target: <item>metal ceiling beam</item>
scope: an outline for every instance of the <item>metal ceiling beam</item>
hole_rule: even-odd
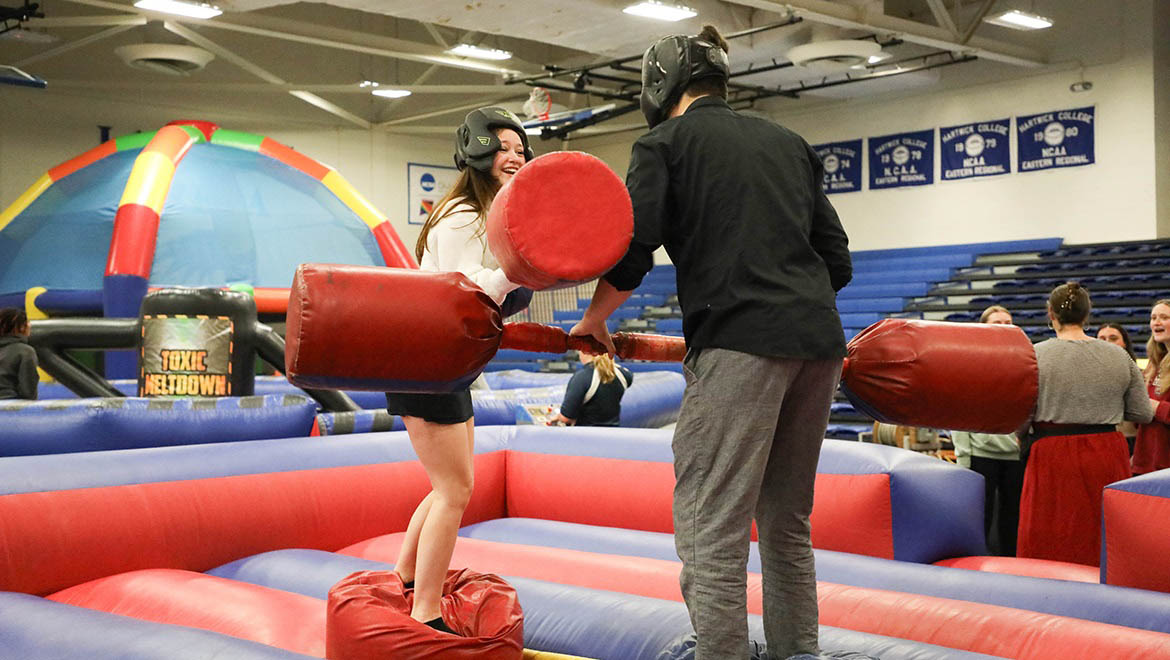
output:
[[[283,79],[186,27],[167,20],[163,25],[168,30],[234,64],[238,67],[267,82],[279,85],[288,84]],[[296,90],[287,93],[305,102],[367,129],[371,127],[370,122],[310,92]]]
[[[926,0],[927,4],[934,16],[939,26],[947,30],[956,40],[960,38],[960,33],[949,11],[943,3],[943,0]]]
[[[964,44],[968,43],[984,19],[996,2],[996,0],[985,0],[982,4],[971,18],[970,22],[961,35],[960,43]]]
[[[126,31],[146,23],[145,19],[138,17],[138,23],[118,25],[60,46],[16,62],[15,66],[20,67],[54,57]]]
[[[524,72],[494,64],[446,55],[441,48],[426,44],[298,21],[256,14],[227,14],[208,20],[180,18],[170,15],[103,0],[65,0],[73,3],[105,9],[120,10],[144,16],[152,20],[160,20],[180,24],[188,24],[318,46],[390,58],[434,64],[502,76],[523,75]],[[355,37],[363,42],[357,44]]]
[[[36,20],[33,27],[58,28],[83,27],[98,27],[122,25],[141,25],[146,23],[146,18],[138,15],[119,14],[121,15],[87,16],[61,17],[49,17]]]
[[[260,93],[285,93],[293,91],[304,91],[320,93],[369,95],[371,90],[354,84],[238,83],[218,83],[184,82],[172,83],[81,80],[65,80],[53,79],[54,87],[78,89],[119,89],[124,90],[147,89],[163,92],[219,92]],[[410,91],[414,94],[423,95],[431,94],[439,95],[491,94],[508,90],[501,85],[398,85],[388,84],[384,87]]]
[[[527,94],[513,95],[478,100],[474,102],[455,105],[410,115],[379,123],[375,125],[376,128],[385,129],[410,122],[460,111],[499,104],[505,102],[526,98]],[[453,130],[449,126],[448,131]]]
[[[913,21],[885,15],[874,15],[851,5],[823,0],[791,0],[785,3],[774,0],[724,0],[732,3],[781,14],[792,12],[808,20],[844,28],[895,34],[905,41],[941,49],[972,54],[979,58],[1018,66],[1039,67],[1048,64],[1045,54],[1038,50],[983,38],[973,38],[962,44],[944,29]]]

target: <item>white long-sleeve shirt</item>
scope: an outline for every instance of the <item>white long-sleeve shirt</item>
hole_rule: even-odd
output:
[[[507,294],[520,286],[509,281],[489,249],[484,235],[476,236],[478,225],[476,212],[467,204],[459,203],[438,222],[428,233],[427,242],[420,265],[420,270],[439,272],[461,272],[482,289],[498,304],[502,303]]]

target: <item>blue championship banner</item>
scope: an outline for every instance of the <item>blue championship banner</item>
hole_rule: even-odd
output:
[[[939,128],[941,180],[952,180],[1006,174],[1011,173],[1010,144],[1010,118]]]
[[[869,189],[892,188],[896,187],[926,185],[933,183],[934,169],[934,129],[868,138],[869,162]]]
[[[408,202],[407,217],[408,223],[422,225],[438,201],[450,191],[458,177],[458,171],[455,167],[408,163]]]
[[[1016,117],[1018,162],[1017,171],[1022,172],[1053,168],[1081,166],[1094,163],[1094,137],[1095,107],[1088,107]]]
[[[860,191],[862,187],[861,161],[862,155],[862,139],[814,145],[813,148],[821,159],[824,167],[823,184],[823,189],[826,194]]]

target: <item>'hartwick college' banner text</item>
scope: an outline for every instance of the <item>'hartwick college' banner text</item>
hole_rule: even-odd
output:
[[[821,159],[824,167],[823,188],[826,194],[842,193],[862,190],[862,139],[853,140],[816,145],[812,147]]]
[[[941,175],[942,181],[1007,174],[1011,172],[1010,145],[1010,118],[994,120],[939,128]]]
[[[1017,171],[1021,172],[1064,167],[1071,167],[1092,164],[1094,160],[1094,140],[1095,108],[1089,107],[1050,112],[1016,117],[1018,162]]]
[[[869,166],[869,189],[878,189],[910,186],[927,185],[933,183],[934,169],[934,129],[868,138]]]

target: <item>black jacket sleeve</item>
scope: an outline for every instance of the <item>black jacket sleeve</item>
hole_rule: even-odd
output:
[[[669,174],[662,150],[662,146],[644,136],[636,142],[633,147],[626,182],[633,206],[634,222],[634,234],[625,256],[603,277],[620,292],[636,289],[646,274],[654,267],[653,254],[665,241],[666,208],[668,199]]]
[[[814,205],[810,236],[810,244],[827,266],[833,291],[839,291],[852,280],[852,266],[847,237],[837,213],[829,201],[823,189],[823,165],[819,157],[811,147],[806,145],[809,157],[813,165],[813,185]]]

